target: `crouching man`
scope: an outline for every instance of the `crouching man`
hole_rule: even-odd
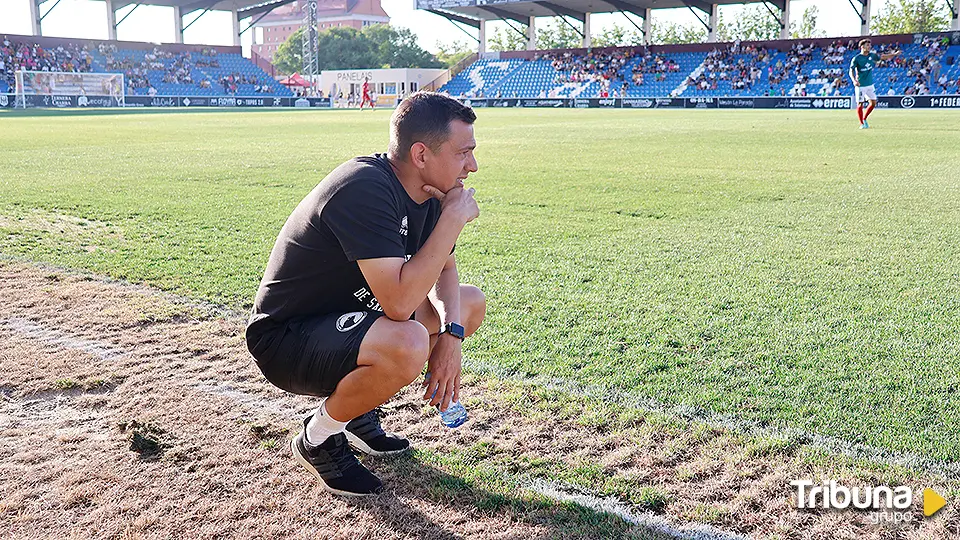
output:
[[[485,298],[477,287],[460,284],[453,249],[464,226],[480,215],[473,189],[464,188],[464,179],[479,168],[474,156],[473,109],[440,94],[421,92],[404,99],[392,115],[388,153],[353,159],[336,168],[305,197],[285,223],[271,252],[246,331],[247,346],[267,380],[287,392],[324,398],[315,413],[304,419],[304,430],[290,443],[296,460],[321,481],[326,490],[341,495],[368,495],[382,490],[382,482],[359,462],[350,448],[372,455],[387,455],[407,451],[410,442],[382,430],[376,408],[419,377],[425,364],[430,375],[423,398],[444,410],[459,397],[462,339],[476,331],[485,315]]]

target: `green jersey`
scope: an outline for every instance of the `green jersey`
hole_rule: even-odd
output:
[[[877,61],[881,59],[879,55],[873,52],[866,55],[859,53],[853,57],[850,66],[850,72],[851,76],[856,78],[861,87],[870,86],[874,85],[873,76],[873,70]]]

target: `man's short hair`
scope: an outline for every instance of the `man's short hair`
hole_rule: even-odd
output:
[[[858,44],[858,47],[863,47],[863,45],[872,43],[870,39],[861,39]]]
[[[392,115],[390,129],[389,155],[404,161],[408,158],[411,147],[417,142],[421,142],[435,152],[449,137],[451,120],[459,120],[471,125],[475,122],[476,116],[472,108],[464,105],[458,101],[443,94],[422,91],[410,95],[401,102]]]

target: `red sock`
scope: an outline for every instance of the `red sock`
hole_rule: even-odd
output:
[[[868,119],[867,118],[875,108],[873,104],[870,104],[866,110],[864,114],[864,120]]]
[[[862,104],[858,104],[857,109],[858,116],[861,124],[863,124],[864,120],[864,112]]]

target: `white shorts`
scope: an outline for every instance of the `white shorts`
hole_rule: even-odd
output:
[[[877,97],[874,84],[869,86],[864,86],[856,87],[856,99],[857,103],[864,102],[870,100],[877,100]]]

